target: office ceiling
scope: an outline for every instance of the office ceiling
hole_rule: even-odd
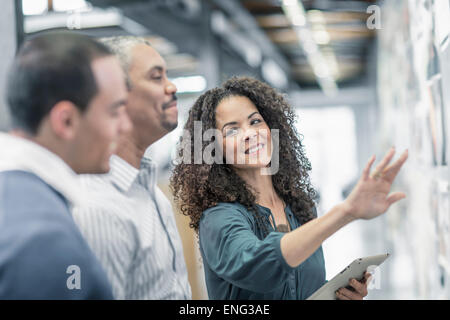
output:
[[[370,15],[367,11],[368,6],[375,4],[375,1],[346,1],[330,0],[326,1],[316,0],[302,1],[311,28],[317,35],[320,50],[326,55],[331,54],[337,63],[337,69],[333,72],[337,83],[342,85],[360,80],[365,76],[367,69],[367,64],[375,35],[375,31],[367,28],[366,22]],[[316,78],[303,50],[299,45],[299,39],[293,27],[282,10],[281,1],[273,0],[240,0],[242,6],[250,12],[266,35],[276,46],[289,62],[293,78],[302,86],[316,84]]]
[[[167,60],[171,72],[176,75],[193,74],[205,69],[216,82],[220,82],[232,75],[238,73],[271,78],[280,87],[286,87],[286,83],[294,89],[320,86],[320,78],[303,46],[301,37],[283,10],[281,0],[88,0],[93,6],[105,11],[115,7],[124,18],[121,23],[109,25],[102,28],[97,26],[83,30],[98,36],[132,33],[151,37],[151,41]],[[376,33],[365,25],[369,15],[365,10],[377,1],[323,0],[305,0],[300,2],[304,8],[305,16],[316,46],[325,59],[319,61],[319,68],[326,67],[336,83],[338,87],[350,86],[366,81],[370,58]],[[211,76],[214,72],[218,73],[216,77]],[[41,18],[29,17],[30,20]],[[52,1],[48,0],[50,8]]]

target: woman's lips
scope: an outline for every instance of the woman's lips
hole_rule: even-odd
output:
[[[245,155],[246,154],[250,155],[260,153],[264,148],[265,146],[266,145],[261,143],[249,148],[245,151]]]

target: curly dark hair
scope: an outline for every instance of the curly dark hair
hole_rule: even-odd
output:
[[[239,176],[235,172],[230,164],[208,164],[203,162],[199,164],[194,164],[194,121],[201,121],[202,130],[215,129],[216,125],[215,113],[216,108],[223,99],[232,96],[243,96],[249,98],[257,108],[270,129],[279,129],[279,171],[272,176],[273,185],[278,195],[290,206],[292,211],[302,224],[316,217],[314,208],[317,195],[310,183],[308,171],[312,170],[311,165],[304,152],[300,137],[295,128],[296,115],[283,96],[270,86],[256,79],[245,77],[233,77],[224,83],[221,87],[212,89],[206,92],[198,98],[189,112],[188,120],[184,128],[186,135],[180,138],[177,153],[179,159],[183,158],[183,151],[186,144],[190,145],[190,163],[181,162],[175,165],[170,181],[170,185],[175,201],[179,206],[182,214],[191,217],[190,226],[198,233],[199,224],[202,213],[207,209],[216,205],[221,202],[237,202],[243,205],[254,214],[256,221],[266,235],[268,232],[262,216],[257,212],[255,200],[255,191]],[[202,141],[202,152],[210,142]]]

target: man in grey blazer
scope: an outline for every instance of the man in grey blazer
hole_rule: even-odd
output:
[[[127,94],[122,71],[118,61],[105,46],[85,36],[69,33],[51,33],[37,36],[26,41],[17,54],[8,79],[7,100],[13,123],[11,133],[0,133],[0,299],[112,299],[111,288],[104,271],[75,225],[70,210],[83,199],[76,175],[82,173],[104,173],[109,171],[109,157],[115,150],[118,137],[129,130],[131,125],[124,109],[124,105]]]

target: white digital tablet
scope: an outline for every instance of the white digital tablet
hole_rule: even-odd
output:
[[[337,298],[335,292],[339,289],[343,287],[347,287],[349,284],[349,280],[353,278],[359,280],[363,279],[364,273],[370,268],[378,267],[380,265],[389,257],[389,253],[384,254],[356,259],[343,270],[320,288],[306,300],[336,300]]]

